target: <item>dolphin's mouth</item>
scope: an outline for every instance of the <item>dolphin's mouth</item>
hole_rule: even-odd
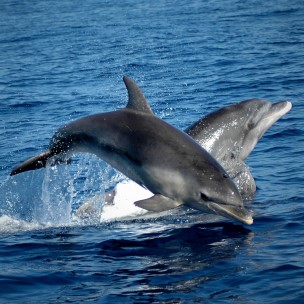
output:
[[[243,207],[221,204],[209,201],[207,204],[208,208],[217,214],[225,217],[240,221],[241,222],[245,224],[250,225],[253,223],[253,212],[247,210]]]
[[[271,105],[271,109],[269,111],[268,115],[265,116],[262,120],[265,126],[264,127],[264,132],[269,128],[278,120],[284,115],[290,111],[292,107],[292,106],[291,102],[287,101],[281,101],[283,102],[278,102]]]
[[[288,101],[282,101],[272,104],[273,113],[274,112],[276,112],[280,119],[280,117],[281,117],[291,110],[292,106],[292,103]]]

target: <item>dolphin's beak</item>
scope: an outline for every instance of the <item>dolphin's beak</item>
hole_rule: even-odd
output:
[[[276,120],[277,120],[290,111],[292,107],[292,103],[288,101],[281,101],[283,102],[278,102],[273,104],[272,107],[272,112],[276,114]]]
[[[267,129],[268,129],[278,120],[284,115],[290,111],[292,107],[292,103],[288,101],[282,101],[284,102],[279,102],[272,104],[271,109],[270,109],[268,114],[262,119],[260,124],[258,125],[262,126],[259,137],[261,137]]]
[[[214,212],[222,216],[236,220],[237,220],[245,224],[250,225],[253,223],[253,212],[251,211],[246,210],[244,207],[221,204],[209,201],[207,204],[208,208]]]

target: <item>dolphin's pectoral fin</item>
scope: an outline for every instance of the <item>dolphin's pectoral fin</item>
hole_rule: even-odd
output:
[[[155,195],[147,199],[138,201],[134,203],[137,206],[141,208],[145,209],[149,211],[155,211],[157,212],[166,211],[180,206],[182,203],[176,201],[162,195],[158,194]]]
[[[149,104],[140,88],[137,85],[134,81],[129,78],[125,76],[124,75],[123,80],[124,82],[128,91],[128,99],[129,97],[128,103],[126,108],[129,109],[139,111],[148,114],[154,115],[154,114]]]

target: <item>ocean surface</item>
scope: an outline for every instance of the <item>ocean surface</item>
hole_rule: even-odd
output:
[[[303,0],[160,1],[128,0],[124,1],[34,0],[0,0],[0,244],[0,303],[7,303],[221,303],[304,303],[304,106],[304,4]],[[224,106],[250,98],[262,98],[273,102],[288,100],[293,103],[293,109],[267,131],[247,160],[259,189],[248,207],[254,211],[254,225],[244,226],[224,218],[208,216],[192,210],[177,209],[167,214],[146,216],[138,214],[129,203],[109,207],[104,205],[104,193],[126,179],[96,156],[84,154],[75,155],[72,164],[33,171],[9,177],[12,167],[46,149],[50,139],[57,128],[79,117],[124,107],[127,101],[127,93],[122,80],[123,75],[129,75],[139,84],[157,115],[182,130],[203,116]],[[79,219],[72,215],[80,205],[92,199],[100,215]],[[122,187],[122,199],[133,200],[134,190]]]

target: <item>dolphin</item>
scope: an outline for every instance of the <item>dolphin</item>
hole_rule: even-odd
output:
[[[256,189],[256,185],[249,168],[244,162],[256,145],[258,141],[269,128],[292,108],[291,102],[285,101],[274,103],[259,99],[251,99],[224,107],[200,119],[184,131],[211,154],[223,167],[234,181],[240,193],[244,197],[248,197],[255,193]]]
[[[12,169],[11,175],[44,167],[48,164],[66,162],[74,152],[87,152],[92,153],[104,160],[138,184],[144,186],[154,194],[151,198],[135,202],[136,206],[151,211],[164,211],[184,205],[203,211],[214,213],[248,224],[253,224],[252,213],[244,208],[243,202],[237,187],[222,166],[203,148],[188,135],[155,116],[140,88],[129,78],[125,76],[123,79],[128,91],[128,102],[126,108],[114,111],[81,118],[66,125],[56,131],[50,142],[48,149],[40,154],[24,162]]]
[[[230,176],[244,199],[251,197],[256,192],[256,184],[248,166],[245,164],[245,160],[252,151],[260,138],[272,125],[292,108],[291,102],[285,101],[274,103],[259,99],[250,99],[241,102],[226,106],[207,115],[195,122],[184,131],[189,135],[211,154],[224,168]],[[148,190],[144,193],[142,188],[130,181],[123,181],[125,188],[129,186],[130,190],[145,196],[153,195]],[[106,193],[105,203],[112,203],[121,190],[118,186],[114,189]],[[83,212],[86,206],[85,204],[79,208]]]

